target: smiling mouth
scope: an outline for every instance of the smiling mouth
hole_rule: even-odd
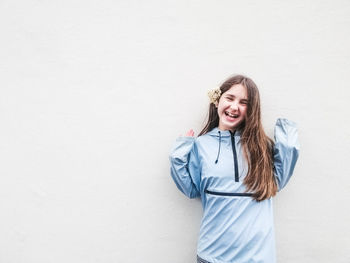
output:
[[[233,118],[237,118],[240,116],[237,114],[232,114],[228,112],[225,111],[225,115],[230,117]]]

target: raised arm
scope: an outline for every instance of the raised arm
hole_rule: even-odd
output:
[[[278,184],[278,191],[285,187],[293,173],[294,168],[296,164],[299,154],[299,148],[298,133],[297,128],[295,123],[286,119],[278,119],[275,126],[274,135],[275,140],[274,153],[274,172],[276,180]]]
[[[187,137],[182,136],[178,137],[173,147],[169,157],[170,162],[171,166],[170,172],[173,179],[176,185],[180,191],[190,198],[200,197],[199,188],[200,190],[200,167],[198,157],[198,153],[194,137],[186,136]]]

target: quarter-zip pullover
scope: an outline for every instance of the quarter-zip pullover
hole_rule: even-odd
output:
[[[258,262],[275,263],[275,244],[273,220],[272,198],[258,202],[251,197],[251,193],[247,193],[243,182],[248,170],[247,164],[243,154],[240,139],[240,131],[231,132],[227,130],[223,131],[217,127],[200,137],[178,137],[170,154],[171,175],[178,188],[187,196],[191,198],[200,197],[202,202],[203,212],[197,247],[197,254],[203,260],[213,263],[253,263]],[[287,184],[293,172],[298,157],[299,149],[297,130],[295,123],[285,119],[278,119],[274,131],[275,144],[274,149],[274,174],[279,191]]]

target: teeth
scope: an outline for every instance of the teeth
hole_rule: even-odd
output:
[[[229,113],[230,112],[226,112],[227,115],[231,117],[236,118],[238,117],[238,115]]]

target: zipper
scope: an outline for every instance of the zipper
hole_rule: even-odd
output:
[[[234,161],[235,180],[235,182],[239,182],[238,166],[237,155],[235,144],[235,140],[234,135],[236,131],[233,132],[233,134],[230,130],[231,138],[232,149]]]
[[[206,189],[205,192],[205,193],[213,195],[226,196],[251,196],[254,194],[250,193],[235,193],[221,192],[211,191]]]

